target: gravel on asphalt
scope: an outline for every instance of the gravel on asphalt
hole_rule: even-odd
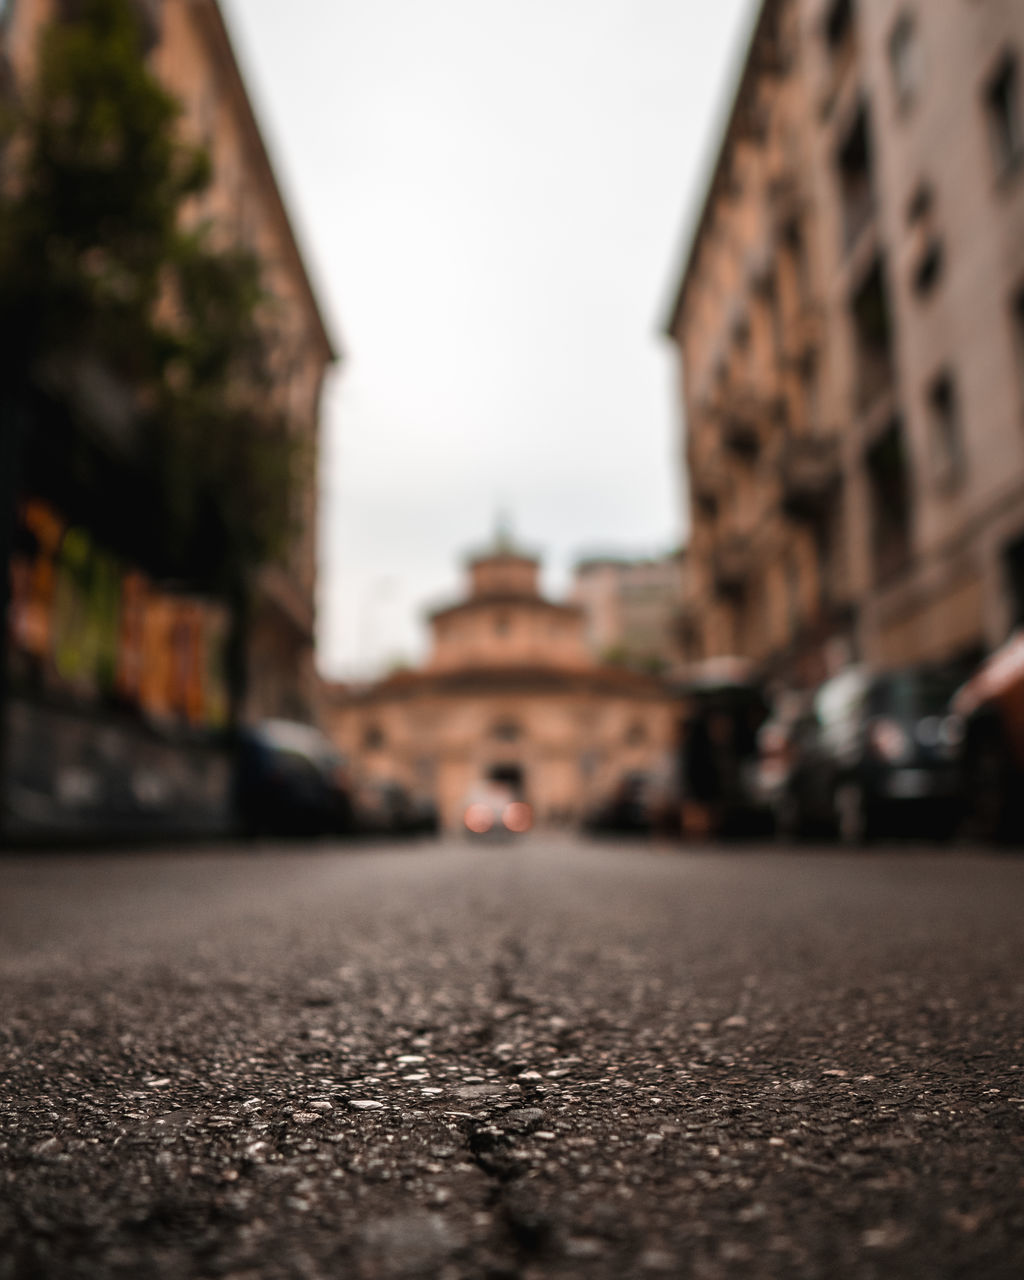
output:
[[[538,837],[523,844],[287,847],[11,856],[0,861],[0,1280],[28,1277],[357,1277],[793,1277],[1014,1277],[1024,1276],[1024,860],[964,850],[888,849],[869,854],[577,844]]]

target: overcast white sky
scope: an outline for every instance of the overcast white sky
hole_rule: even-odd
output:
[[[462,553],[489,538],[499,506],[509,511],[518,538],[545,555],[547,586],[563,591],[575,556],[597,549],[642,554],[670,549],[685,531],[672,351],[659,331],[681,262],[685,233],[700,197],[755,0],[290,0],[224,0],[226,17],[326,315],[347,355],[326,393],[322,460],[319,643],[320,667],[331,677],[365,674],[423,652],[422,608],[460,590]]]

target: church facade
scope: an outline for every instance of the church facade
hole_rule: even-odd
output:
[[[586,646],[582,608],[546,599],[539,590],[539,561],[500,536],[493,548],[468,560],[469,591],[463,600],[430,614],[432,643],[428,661],[418,670],[401,672],[361,691],[338,694],[328,711],[329,731],[349,760],[356,785],[393,782],[437,806],[443,828],[457,829],[472,790],[487,781],[502,782],[530,804],[540,825],[575,825],[613,796],[630,776],[662,777],[672,768],[676,715],[669,689],[656,678],[598,663]]]

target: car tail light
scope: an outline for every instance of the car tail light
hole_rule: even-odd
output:
[[[490,808],[482,804],[472,804],[467,809],[464,816],[464,824],[469,831],[475,834],[484,834],[490,830],[494,823],[494,817]]]
[[[512,802],[505,807],[502,817],[503,824],[508,831],[518,834],[529,831],[533,823],[532,811],[529,805],[523,802]]]
[[[900,724],[890,719],[879,719],[872,724],[869,733],[869,741],[874,752],[886,762],[896,764],[906,759],[911,753],[911,740]]]

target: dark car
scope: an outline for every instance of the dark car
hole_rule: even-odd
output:
[[[773,815],[764,802],[759,785],[758,734],[770,711],[763,689],[739,659],[721,658],[695,665],[679,687],[681,716],[680,775],[684,831],[690,835],[761,836],[771,829]]]
[[[651,778],[642,772],[633,771],[626,774],[620,779],[613,793],[586,815],[584,822],[584,829],[594,834],[649,834],[656,828],[658,815],[656,794]]]
[[[878,673],[858,666],[845,669],[820,687],[813,701],[813,712],[795,728],[794,758],[787,783],[785,810],[793,834],[835,834],[848,843],[859,843],[887,833],[947,837],[957,829],[963,810],[961,754],[964,722],[948,706],[957,681],[947,672],[925,667]]]
[[[981,664],[955,695],[952,708],[963,717],[966,729],[964,755],[967,816],[975,833],[985,838],[1003,842],[1024,840],[1024,630],[1017,630]]]
[[[413,795],[406,786],[394,779],[383,778],[364,780],[354,793],[354,826],[361,834],[379,836],[403,836],[436,834],[438,827],[438,816],[436,806],[425,798]]]
[[[349,831],[352,824],[352,808],[343,757],[323,734],[313,726],[299,722],[271,719],[246,728],[240,732],[236,766],[235,803],[240,827],[248,834],[311,836]]]

